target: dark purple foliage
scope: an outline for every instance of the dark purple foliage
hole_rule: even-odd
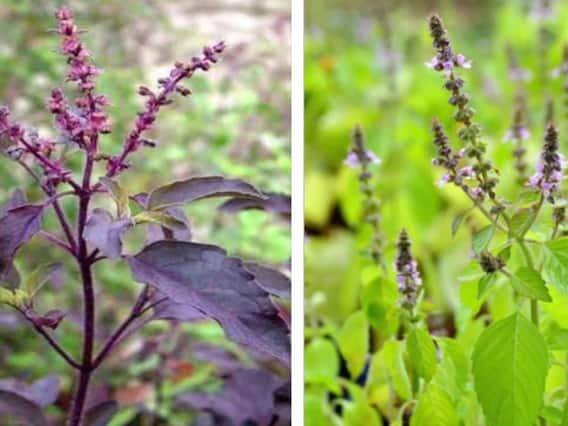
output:
[[[199,177],[177,182],[161,187],[151,192],[148,198],[146,207],[151,210],[162,209],[173,205],[186,204],[201,199],[213,197],[228,196],[234,196],[258,199],[263,199],[264,197],[258,190],[251,185],[239,179],[228,179],[216,176],[210,177]]]
[[[66,424],[95,426],[107,424],[117,410],[117,405],[107,394],[93,405],[92,376],[120,341],[145,320],[162,319],[178,321],[215,320],[225,329],[228,337],[253,352],[258,351],[289,365],[290,344],[287,327],[271,297],[289,298],[291,284],[285,275],[259,265],[243,263],[216,246],[192,243],[190,222],[182,206],[197,200],[213,197],[232,197],[233,208],[257,208],[289,215],[289,197],[272,193],[267,197],[252,185],[241,180],[216,176],[194,177],[160,187],[151,192],[133,196],[117,182],[117,176],[129,168],[129,156],[143,147],[155,147],[156,143],[144,137],[153,128],[161,108],[172,103],[174,95],[187,96],[192,92],[181,84],[198,72],[207,72],[226,48],[223,42],[204,47],[201,55],[184,62],[178,61],[166,77],[158,80],[158,90],[140,86],[138,92],[145,100],[142,111],[138,113],[119,153],[113,154],[101,151],[101,139],[113,129],[107,109],[111,101],[97,90],[97,76],[101,73],[80,38],[82,30],[78,28],[69,9],[64,7],[55,12],[60,43],[59,50],[67,64],[65,80],[74,90],[54,88],[47,99],[46,108],[53,117],[56,137],[45,137],[13,119],[8,108],[0,106],[0,151],[29,174],[43,195],[41,201],[30,203],[18,189],[0,209],[0,281],[10,284],[11,289],[2,288],[2,302],[15,309],[77,374]],[[71,258],[78,269],[82,313],[64,307],[36,313],[34,299],[49,273],[22,287],[13,261],[18,249],[37,234]],[[127,261],[137,281],[145,284],[125,320],[109,333],[98,333],[98,295],[105,291],[95,287],[94,265],[109,259]],[[5,413],[32,426],[47,425],[40,408],[54,402],[58,392],[58,379],[51,377],[28,386],[15,381],[0,381],[0,415]],[[226,387],[228,414],[239,390],[247,383],[266,390],[253,399],[244,398],[243,414],[260,422],[269,421],[274,403],[273,392],[283,382],[263,372],[245,372],[231,377]],[[69,354],[52,333],[64,318],[66,310],[81,323],[81,354]],[[135,256],[126,256],[122,249],[122,238],[129,229],[139,226],[146,230],[146,240],[152,242]],[[48,210],[52,211],[60,230],[42,229],[42,218]],[[116,205],[116,215],[92,205],[94,195]],[[62,204],[62,198],[75,202],[76,215],[72,221]],[[82,157],[82,170],[71,170],[70,155]],[[135,201],[140,212],[132,215],[129,202]],[[96,175],[101,166],[107,169],[103,176]],[[244,200],[260,207],[243,206]],[[97,341],[106,334],[106,342]]]
[[[14,392],[0,389],[0,420],[7,421],[9,422],[5,424],[21,424],[20,421],[25,421],[24,425],[31,426],[46,426],[48,425],[47,421],[42,412],[41,407],[34,402]]]
[[[257,283],[266,291],[270,294],[275,296],[289,299],[291,296],[291,286],[290,279],[283,273],[274,269],[258,264],[250,262],[245,262],[244,265],[245,269],[253,274]]]
[[[56,401],[58,393],[60,381],[58,377],[53,375],[49,375],[30,384],[14,379],[4,379],[0,380],[0,390],[14,393],[40,406],[47,406]]]
[[[248,210],[262,210],[281,215],[286,218],[291,217],[291,197],[285,194],[271,193],[264,193],[266,198],[262,199],[248,198],[243,198],[239,197],[231,199],[222,204],[219,208],[221,211],[229,213],[237,213]]]
[[[139,254],[128,258],[134,277],[137,281],[154,286],[171,299],[197,309],[220,323],[229,338],[243,345],[268,353],[285,363],[289,363],[289,342],[288,331],[267,294],[257,283],[254,276],[244,268],[241,261],[227,256],[224,250],[216,246],[176,241],[162,241],[147,246]]]
[[[86,223],[84,236],[86,241],[94,247],[100,250],[102,254],[110,259],[114,259],[120,257],[122,253],[122,238],[128,229],[133,226],[131,219],[114,219],[111,214],[104,210],[100,209],[96,209],[90,214]]]
[[[106,401],[96,405],[88,410],[85,415],[85,426],[106,426],[118,410],[118,405],[116,401]]]
[[[189,405],[195,409],[209,411],[221,417],[224,425],[241,426],[245,424],[254,424],[258,426],[268,426],[273,424],[275,407],[275,393],[282,385],[282,380],[267,372],[259,370],[241,369],[233,373],[225,382],[221,392],[215,393],[201,393],[193,392],[182,395],[179,399],[180,403]]]
[[[44,205],[24,205],[7,211],[4,216],[0,218],[0,278],[4,277],[9,271],[11,267],[13,258],[19,247],[30,239],[40,230],[42,217],[44,210]]]

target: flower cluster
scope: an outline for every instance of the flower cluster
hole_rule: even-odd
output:
[[[0,106],[0,139],[3,139],[8,145],[4,151],[11,158],[23,164],[27,157],[31,156],[43,171],[42,184],[51,191],[51,189],[60,183],[68,181],[71,174],[70,171],[65,169],[61,163],[50,158],[55,147],[54,141],[41,137],[34,131],[25,128],[20,124],[12,120],[10,116],[10,110],[4,106]]]
[[[411,243],[407,232],[404,228],[400,233],[397,245],[398,250],[395,265],[397,275],[396,277],[399,290],[403,298],[402,305],[405,309],[412,311],[416,305],[422,282],[420,274],[418,270],[417,263],[412,256],[411,247]]]
[[[108,99],[103,95],[96,95],[95,90],[97,77],[101,71],[91,63],[91,56],[79,38],[80,31],[74,22],[72,12],[67,8],[63,7],[55,13],[58,23],[57,33],[61,36],[60,51],[67,59],[69,67],[67,73],[67,80],[76,83],[80,96],[76,98],[73,106],[69,103],[60,89],[53,90],[48,102],[48,108],[54,114],[57,128],[67,137],[78,144],[92,150],[96,149],[97,138],[99,134],[109,133],[111,129],[111,122],[104,109],[109,103]]]
[[[218,62],[218,56],[226,49],[223,41],[211,47],[204,47],[202,55],[194,58],[188,63],[176,62],[168,77],[159,79],[160,90],[156,92],[144,86],[140,87],[138,93],[146,98],[145,109],[139,113],[133,128],[127,137],[121,154],[108,158],[107,171],[107,176],[112,177],[129,167],[125,160],[128,155],[136,151],[142,146],[154,147],[156,143],[141,136],[151,128],[157,117],[159,111],[162,106],[172,103],[171,96],[176,92],[186,97],[191,94],[190,90],[181,84],[182,80],[191,78],[196,71],[200,70],[205,72],[209,70],[211,65]]]
[[[432,131],[434,135],[434,144],[437,149],[437,157],[432,160],[432,164],[443,167],[446,171],[438,183],[439,188],[449,183],[453,183],[464,190],[475,202],[482,202],[486,194],[477,187],[470,187],[467,181],[476,179],[476,168],[473,166],[460,166],[460,162],[464,158],[465,152],[465,148],[455,153],[452,149],[442,126],[437,120],[433,121]]]
[[[452,50],[450,41],[446,36],[446,31],[439,16],[433,15],[430,19],[430,32],[433,39],[433,46],[437,52],[430,62],[425,63],[427,66],[437,71],[441,71],[447,74],[451,73],[455,67],[462,68],[471,68],[471,61],[467,60],[462,54],[454,54]]]
[[[501,259],[492,255],[488,251],[483,251],[479,257],[479,263],[482,269],[485,273],[490,274],[494,273],[502,269],[505,265],[504,261]]]
[[[510,80],[513,81],[523,82],[531,80],[531,72],[521,67],[519,61],[515,52],[511,45],[507,45],[506,51],[508,63],[508,75]]]
[[[444,72],[446,79],[444,86],[450,93],[449,103],[457,108],[454,118],[461,126],[457,136],[464,144],[463,156],[476,160],[469,175],[464,177],[472,177],[477,181],[476,186],[467,192],[481,202],[487,197],[494,199],[496,195],[494,189],[498,182],[497,172],[491,163],[485,157],[486,146],[480,139],[481,127],[472,121],[475,111],[469,104],[469,97],[463,90],[465,81],[454,74],[454,67],[469,68],[470,63],[464,59],[463,55],[457,55],[453,53],[450,42],[446,35],[446,31],[439,16],[433,15],[430,19],[430,32],[433,39],[433,45],[437,53],[433,61],[433,69]]]
[[[518,173],[518,181],[522,183],[526,181],[526,176],[527,164],[525,160],[526,150],[524,146],[525,141],[530,138],[530,132],[526,125],[526,104],[524,95],[520,92],[516,98],[512,126],[507,132],[504,138],[506,142],[513,142],[515,146],[513,153],[515,161],[514,166]]]
[[[538,22],[547,21],[553,19],[555,15],[554,10],[554,0],[534,0],[531,12],[531,16],[534,20]]]
[[[541,192],[542,194],[549,202],[554,203],[554,196],[557,192],[561,183],[564,178],[563,172],[565,167],[565,161],[563,155],[559,153],[559,146],[558,133],[556,127],[550,123],[546,131],[545,140],[541,154],[536,167],[536,172],[529,180],[529,186]]]
[[[561,65],[553,71],[553,77],[559,77],[563,78],[563,83],[564,105],[564,118],[568,120],[568,43],[564,45],[563,53],[563,57]]]
[[[360,127],[356,127],[353,133],[352,146],[344,163],[353,168],[361,167],[361,171],[359,175],[360,189],[364,197],[364,221],[372,226],[373,234],[370,250],[371,256],[375,262],[382,263],[382,256],[381,252],[382,244],[382,234],[380,228],[380,206],[378,201],[374,195],[374,189],[371,182],[372,178],[372,174],[369,169],[369,165],[381,163],[374,153],[366,148],[363,134]]]

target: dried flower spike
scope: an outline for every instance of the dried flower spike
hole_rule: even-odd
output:
[[[378,264],[382,264],[382,233],[380,227],[380,205],[377,199],[374,195],[374,188],[372,184],[372,174],[369,169],[369,165],[381,163],[374,153],[366,148],[363,134],[360,127],[356,127],[353,133],[352,143],[352,147],[344,163],[352,168],[361,167],[359,175],[360,189],[364,198],[364,221],[370,225],[373,233],[370,250],[370,254],[373,260]]]
[[[558,133],[554,125],[550,124],[547,129],[545,137],[545,143],[536,167],[536,172],[529,180],[529,186],[536,190],[541,192],[542,194],[549,202],[554,203],[554,196],[558,191],[560,185],[564,177],[563,173],[565,165],[564,157],[559,152],[559,148]]]
[[[491,274],[496,272],[502,269],[505,265],[502,259],[499,258],[492,255],[488,252],[485,251],[481,253],[480,252],[479,263],[483,271],[487,274]]]
[[[400,231],[397,247],[398,251],[395,264],[397,276],[397,281],[399,290],[402,296],[402,306],[411,311],[415,308],[422,283],[421,277],[417,267],[417,263],[414,259],[411,252],[411,243],[408,235],[405,229]]]

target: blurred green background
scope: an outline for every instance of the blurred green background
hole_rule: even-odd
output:
[[[142,99],[135,93],[139,84],[156,87],[156,79],[167,74],[177,59],[186,60],[199,53],[204,45],[224,40],[229,47],[222,59],[209,73],[195,75],[187,85],[194,92],[190,98],[176,97],[174,103],[161,111],[157,125],[151,137],[159,142],[159,148],[140,150],[132,158],[133,167],[121,177],[121,184],[132,194],[189,176],[220,175],[243,178],[264,191],[290,193],[290,8],[288,0],[253,1],[235,0],[196,1],[146,0],[61,1],[55,0],[4,0],[0,6],[0,104],[8,105],[19,122],[38,128],[41,134],[52,135],[51,116],[43,107],[51,88],[61,86],[66,63],[57,52],[58,37],[49,30],[55,27],[53,12],[64,3],[74,10],[78,25],[87,31],[82,38],[102,71],[98,90],[110,98],[113,133],[103,138],[103,151],[118,153],[124,137],[142,106]],[[259,211],[246,212],[236,215],[218,213],[215,208],[220,202],[206,201],[188,209],[195,241],[221,245],[233,255],[278,266],[286,265],[290,252],[290,230],[285,221]],[[109,368],[116,373],[105,387],[105,392],[121,395],[122,417],[113,424],[127,424],[134,412],[129,407],[154,403],[148,378],[165,360],[139,354],[140,347],[162,337],[209,341],[242,353],[233,345],[225,341],[219,328],[214,325],[184,327],[182,332],[158,324],[148,327],[146,340],[133,337],[110,362]],[[0,378],[14,376],[24,379],[34,379],[49,373],[62,373],[64,390],[68,392],[71,377],[67,368],[56,355],[46,351],[43,342],[6,307],[0,310]],[[99,321],[109,327],[127,314],[138,286],[124,278],[131,276],[125,266],[108,263],[97,268],[98,288],[101,294]],[[41,307],[69,310],[79,294],[74,267],[71,263],[63,276],[42,294]],[[0,203],[19,185],[33,201],[42,196],[20,169],[6,158],[0,158]],[[18,256],[17,265],[21,272],[29,272],[42,263],[62,259],[57,250],[47,250],[44,242],[35,241]],[[182,383],[167,384],[169,390],[208,383],[214,375],[209,364],[197,365]],[[71,352],[78,353],[77,326],[73,311],[56,335]],[[68,214],[75,215],[75,205],[64,204]],[[175,355],[187,362],[183,351]],[[65,392],[60,396],[64,400],[70,396]]]

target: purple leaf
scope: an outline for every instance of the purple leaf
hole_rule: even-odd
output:
[[[153,191],[149,196],[147,203],[147,209],[162,209],[170,206],[192,202],[203,198],[227,196],[234,196],[258,199],[264,199],[264,196],[253,186],[239,179],[227,179],[223,177],[215,176],[210,177],[198,177],[176,182],[161,187]]]
[[[261,288],[254,280],[254,276],[244,269],[241,261],[227,256],[224,250],[215,246],[176,241],[160,241],[144,248],[138,255],[127,257],[135,279],[140,282],[154,286],[172,300],[202,312],[220,323],[229,338],[241,344],[271,355],[288,365],[289,361],[290,342],[286,325],[280,318],[266,291]]]
[[[12,260],[19,247],[33,237],[40,229],[44,206],[42,205],[24,205],[7,211],[0,219],[0,279],[3,279],[10,271],[12,267]]]
[[[174,300],[168,298],[168,299],[158,304],[154,309],[154,319],[175,320],[189,322],[202,320],[207,318],[204,314],[197,309],[187,305],[187,304],[175,302]]]
[[[262,370],[251,370],[243,369],[235,372],[226,380],[221,393],[203,393],[193,392],[185,394],[179,397],[180,402],[197,410],[203,410],[213,412],[231,421],[226,424],[238,426],[251,422],[264,426],[270,425],[273,418],[275,406],[275,391],[282,386],[282,380]]]
[[[59,391],[60,382],[58,377],[54,375],[50,375],[36,381],[30,385],[24,382],[14,379],[6,379],[0,380],[0,390],[16,394],[37,405],[43,407],[50,405],[56,401]]]
[[[21,281],[21,278],[19,272],[16,268],[12,261],[10,262],[2,278],[2,281],[8,284],[8,288],[14,289],[18,287]]]
[[[110,259],[115,259],[121,256],[122,252],[122,238],[124,234],[132,225],[131,219],[123,219],[115,220],[109,212],[101,209],[95,209],[90,215],[86,224],[84,234],[85,240],[95,247],[99,249],[101,253]]]
[[[291,286],[290,279],[283,273],[274,269],[258,264],[249,262],[245,262],[244,265],[246,269],[253,274],[257,283],[266,291],[270,294],[275,296],[289,299],[291,295]]]
[[[85,415],[84,426],[106,426],[112,418],[117,412],[119,407],[116,401],[105,401],[91,408],[87,411]]]
[[[15,208],[20,207],[28,203],[24,192],[20,189],[16,189],[10,196],[8,200],[0,207],[0,217],[4,216],[8,211]]]
[[[34,396],[33,400],[41,406],[47,406],[53,404],[57,399],[59,392],[60,384],[60,380],[58,376],[50,375],[38,380],[34,382],[31,386],[30,391]]]
[[[231,373],[242,368],[242,364],[234,355],[224,348],[220,346],[200,342],[191,345],[191,349],[190,350],[192,357],[200,361],[215,365],[217,371],[224,375]]]
[[[47,426],[48,424],[39,406],[35,403],[16,393],[5,390],[0,390],[0,415],[8,415],[9,419],[1,418],[8,421],[12,416],[16,419],[23,420],[26,426]],[[22,423],[11,422],[6,423],[16,425]]]
[[[238,213],[247,210],[262,210],[278,214],[288,218],[291,216],[291,197],[285,194],[271,193],[265,193],[266,199],[238,198],[233,198],[220,205],[219,210],[228,213]]]
[[[34,324],[40,327],[47,327],[56,330],[66,314],[58,309],[48,311],[45,315],[40,315],[35,312],[31,310],[26,313]]]

